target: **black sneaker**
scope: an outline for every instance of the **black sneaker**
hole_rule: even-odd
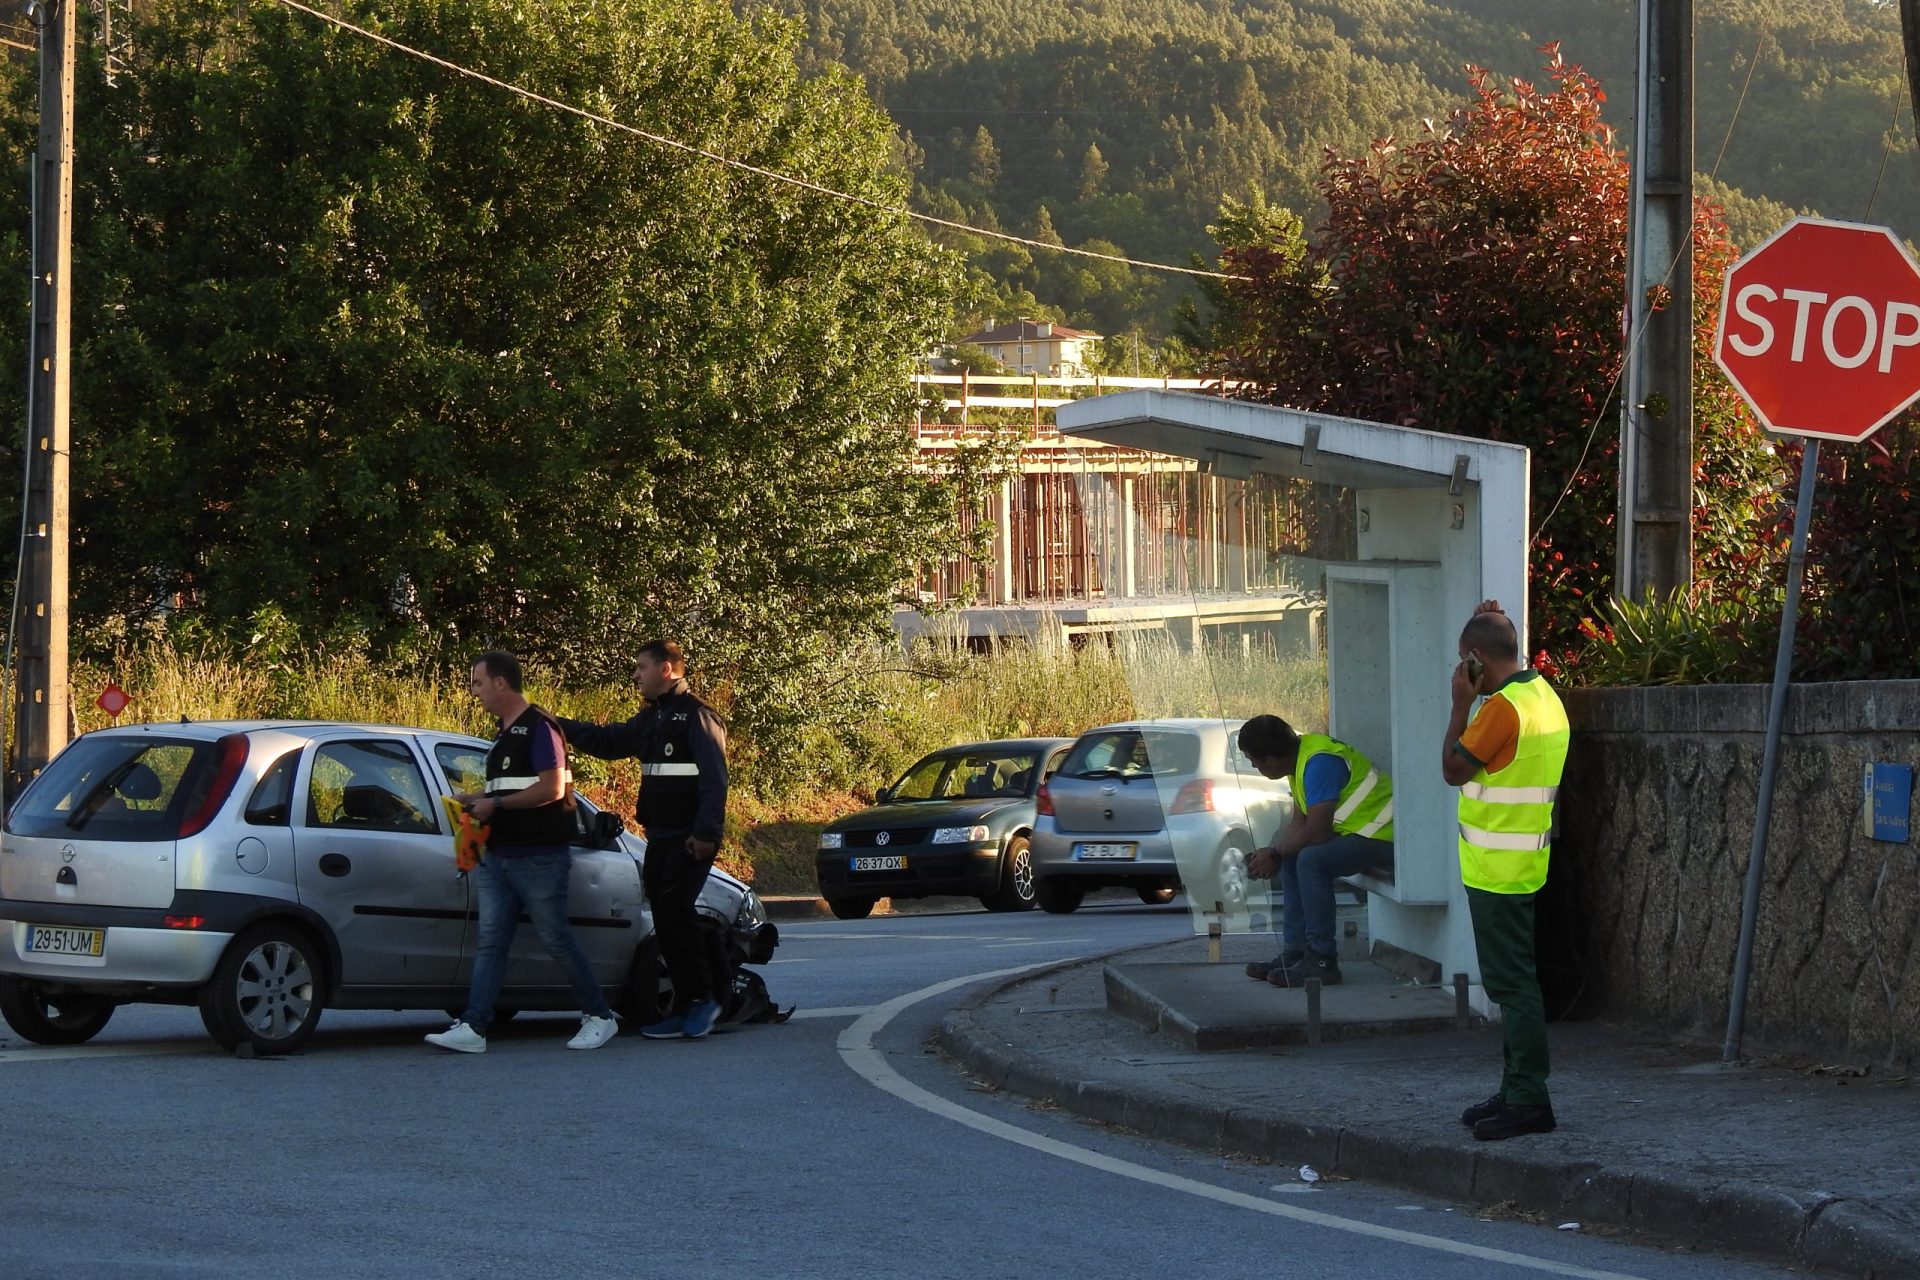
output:
[[[1323,986],[1337,985],[1343,981],[1336,957],[1309,954],[1301,957],[1298,961],[1273,968],[1267,976],[1267,981],[1272,985],[1285,988],[1301,988],[1309,978],[1318,978]]]
[[[1477,1123],[1473,1129],[1473,1136],[1480,1141],[1498,1141],[1527,1134],[1552,1132],[1556,1127],[1556,1121],[1550,1105],[1534,1105],[1506,1104],[1500,1112]]]
[[[1461,1123],[1470,1128],[1501,1113],[1505,1108],[1505,1103],[1501,1094],[1497,1093],[1484,1101],[1467,1108],[1460,1114]]]
[[[1257,981],[1266,981],[1273,970],[1298,963],[1305,955],[1300,952],[1283,952],[1272,960],[1263,962],[1259,961],[1249,963],[1244,967],[1248,977]]]

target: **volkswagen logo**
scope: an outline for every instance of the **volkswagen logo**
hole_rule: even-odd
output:
[[[875,844],[878,846],[884,846],[890,843],[891,836],[890,832],[884,831],[879,831],[875,837]]]
[[[65,844],[61,850],[61,856],[63,863],[71,863],[76,858],[76,850],[72,844]]]

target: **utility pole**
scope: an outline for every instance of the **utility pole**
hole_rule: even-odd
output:
[[[70,713],[68,673],[68,568],[73,170],[76,16],[79,0],[39,0],[28,10],[40,33],[40,128],[33,217],[34,277],[32,289],[31,394],[27,444],[23,555],[19,566],[21,613],[12,623],[18,628],[14,754],[8,774],[11,791],[36,775],[68,741]]]
[[[1640,0],[1638,73],[1627,274],[1629,324],[1621,412],[1619,511],[1615,593],[1619,598],[1641,600],[1667,596],[1690,585],[1692,568],[1693,448],[1692,348],[1693,310],[1691,237],[1694,154],[1692,0]],[[1664,293],[1664,305],[1654,310],[1649,294]]]

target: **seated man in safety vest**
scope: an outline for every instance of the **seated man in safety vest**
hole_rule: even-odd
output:
[[[1283,893],[1281,954],[1272,962],[1248,964],[1247,975],[1284,987],[1299,987],[1311,976],[1329,985],[1341,982],[1335,934],[1334,881],[1364,871],[1387,869],[1393,865],[1392,787],[1389,778],[1356,749],[1329,736],[1298,733],[1280,717],[1262,714],[1247,721],[1240,731],[1239,749],[1267,779],[1290,778],[1294,815],[1272,846],[1249,855],[1248,872],[1258,878],[1278,874]]]

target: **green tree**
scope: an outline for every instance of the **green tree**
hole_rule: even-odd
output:
[[[1361,155],[1330,155],[1321,183],[1329,215],[1315,244],[1307,247],[1294,220],[1239,205],[1226,210],[1223,269],[1241,276],[1214,293],[1222,310],[1206,334],[1218,373],[1267,387],[1274,402],[1431,430],[1522,443],[1531,449],[1536,530],[1530,568],[1534,635],[1551,660],[1563,660],[1581,646],[1581,624],[1611,581],[1616,476],[1618,320],[1623,295],[1628,165],[1602,120],[1597,82],[1550,52],[1547,88],[1472,72],[1472,101],[1411,142],[1379,139]],[[1708,359],[1719,277],[1734,252],[1716,215],[1704,207],[1694,220],[1696,379],[1704,388],[1695,424],[1699,464],[1694,523],[1704,595],[1745,596],[1777,550],[1755,513],[1770,505],[1782,474],[1777,458]]]
[[[904,216],[777,183],[559,113],[276,7],[160,0],[137,30],[140,66],[111,90],[89,78],[80,140],[74,478],[78,604],[85,618],[144,618],[169,601],[216,627],[236,626],[269,604],[310,634],[342,630],[461,653],[499,642],[583,674],[624,669],[631,645],[650,632],[683,637],[745,722],[770,730],[808,714],[809,690],[854,638],[884,630],[892,590],[953,526],[948,486],[912,472],[910,365],[947,327],[956,272]],[[385,0],[349,5],[349,15],[399,40],[659,133],[894,206],[907,196],[888,123],[843,72],[800,78],[792,23],[765,15],[740,20],[719,0],[564,0],[532,10],[473,0]],[[7,137],[18,161],[31,140],[30,84],[14,69]]]

